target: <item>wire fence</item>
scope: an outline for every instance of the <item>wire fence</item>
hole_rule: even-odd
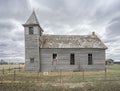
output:
[[[0,83],[4,83],[19,82],[27,82],[34,83],[34,82],[42,84],[57,84],[74,83],[89,82],[106,81],[120,81],[120,72],[118,71],[110,71],[107,69],[106,69],[103,71],[95,72],[94,70],[93,72],[87,71],[83,71],[85,70],[78,72],[64,72],[61,70],[60,70],[56,72],[28,72],[24,71],[23,67],[17,66],[19,67],[13,67],[15,68],[8,67],[7,69],[3,67],[3,68],[0,69]]]

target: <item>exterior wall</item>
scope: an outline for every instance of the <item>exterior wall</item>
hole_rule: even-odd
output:
[[[48,71],[57,71],[61,70],[64,71],[72,71],[87,70],[104,70],[105,66],[105,50],[103,49],[76,49],[78,48],[74,49],[48,49],[44,48],[46,49],[41,49],[41,71],[47,72]],[[70,54],[73,53],[75,54],[75,65],[70,65]],[[92,53],[93,60],[93,64],[92,65],[88,65],[88,54],[91,53]],[[53,53],[57,53],[58,57],[57,55],[57,62],[52,64],[53,59],[52,57]]]
[[[25,34],[24,32],[25,36],[25,70],[28,71],[38,71],[41,69],[39,68],[40,66],[39,50],[39,46],[40,40],[39,31],[40,31],[38,26],[33,26],[34,28],[34,34],[30,35],[29,34],[29,27],[25,27]],[[32,63],[30,62],[30,58],[34,58],[34,63]]]
[[[88,70],[104,70],[105,66],[105,50],[103,49],[87,49],[73,48],[42,48],[42,49],[40,48],[42,41],[41,37],[43,32],[41,27],[40,26],[38,22],[34,10],[31,16],[27,21],[25,25],[24,23],[23,25],[25,29],[25,62],[25,70],[30,71],[56,71],[60,70],[67,71],[71,71]],[[75,65],[70,65],[70,54],[73,53],[75,54]],[[93,65],[88,65],[88,54],[91,53],[92,53],[93,59]],[[57,62],[54,62],[53,64],[53,53],[57,53],[58,57],[57,58]],[[34,34],[30,35],[29,34],[29,27],[33,27],[34,29]],[[30,58],[34,58],[34,62],[32,63],[30,62]],[[67,43],[66,46],[68,46]],[[94,33],[93,35],[95,35]],[[94,38],[93,36],[92,38]],[[74,45],[74,42],[73,43]],[[96,43],[97,45],[97,42]]]
[[[42,40],[39,33],[40,33],[41,29],[37,26],[34,26],[34,33],[33,35],[29,35],[29,27],[25,27],[25,70],[30,71],[41,71],[45,72],[52,71],[60,71],[58,70],[67,71],[75,71],[88,70],[92,71],[93,70],[104,70],[105,66],[105,50],[103,49],[88,49],[72,48],[44,48],[40,49],[41,40]],[[70,65],[70,54],[73,53],[75,54],[75,65]],[[92,53],[93,63],[92,65],[88,65],[88,54],[91,53]],[[57,53],[57,62],[54,62],[52,65],[53,60],[52,55],[53,57],[53,53]],[[30,58],[34,58],[34,63],[30,63]]]

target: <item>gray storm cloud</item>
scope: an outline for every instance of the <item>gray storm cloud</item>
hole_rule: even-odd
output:
[[[120,56],[119,55],[120,49],[119,45],[120,45],[119,41],[120,37],[119,38],[120,30],[119,32],[120,26],[120,0],[11,0],[13,1],[7,0],[0,0],[0,58],[3,59],[11,59],[24,61],[24,29],[22,26],[23,22],[24,24],[32,12],[33,8],[35,9],[38,18],[41,26],[44,29],[45,33],[56,34],[87,34],[93,31],[95,31],[101,39],[105,42],[109,49],[107,51],[107,56],[108,58],[112,58],[116,60],[120,60]]]

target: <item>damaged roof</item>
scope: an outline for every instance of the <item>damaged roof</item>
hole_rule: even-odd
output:
[[[101,40],[95,35],[43,35],[42,38],[42,43],[41,47],[44,48],[96,48],[107,49],[107,48]]]

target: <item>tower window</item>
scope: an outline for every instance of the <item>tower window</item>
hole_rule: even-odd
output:
[[[30,63],[34,63],[34,58],[30,58]]]
[[[93,64],[92,59],[92,54],[88,54],[88,65],[92,65]]]
[[[29,27],[29,34],[34,34],[34,31],[33,27]]]
[[[75,63],[75,56],[72,52],[72,54],[70,54],[70,65],[74,65]]]

